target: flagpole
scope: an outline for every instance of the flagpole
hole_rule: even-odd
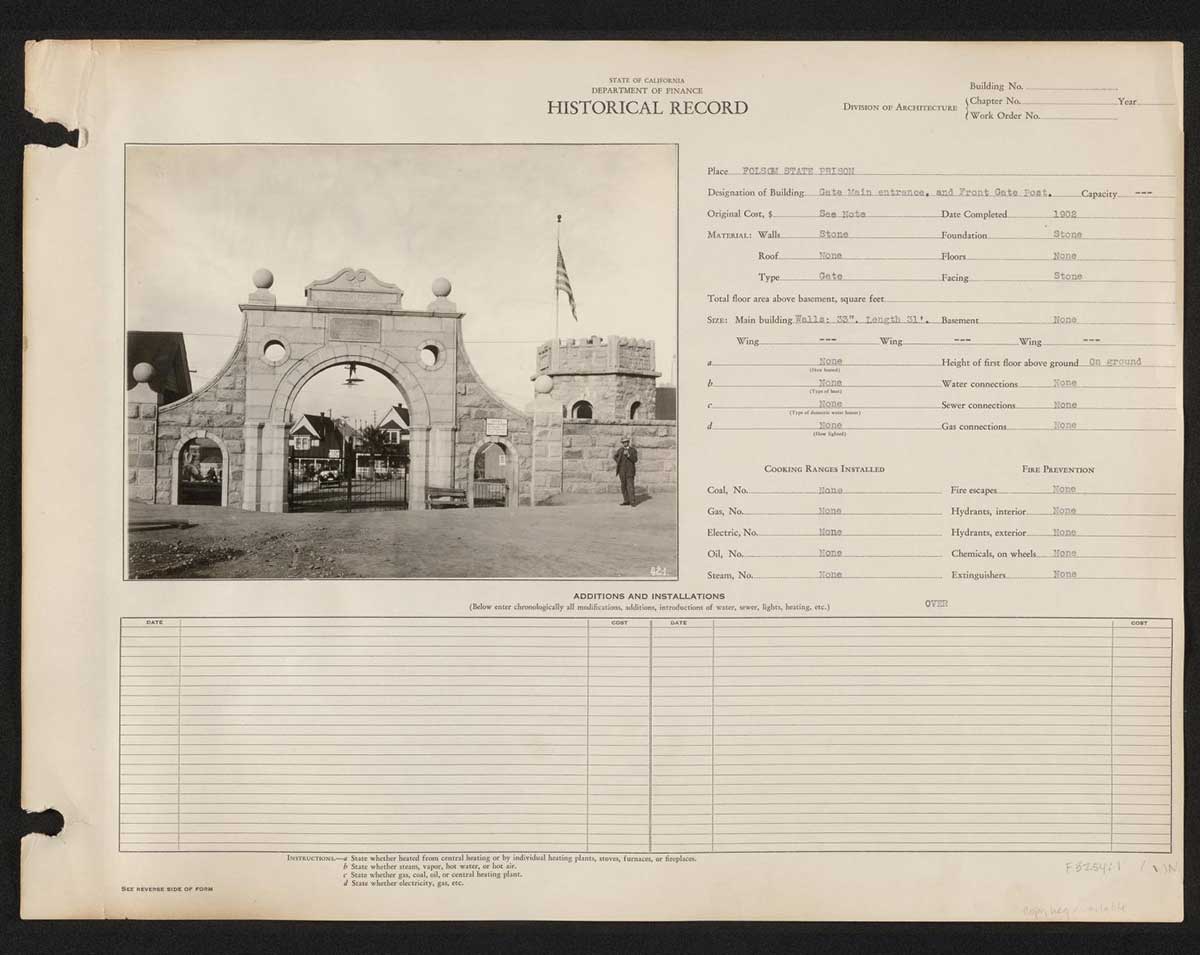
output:
[[[555,339],[559,339],[559,292],[557,276],[557,257],[560,253],[561,248],[560,235],[562,215],[558,213],[556,228],[556,271],[555,294]]]

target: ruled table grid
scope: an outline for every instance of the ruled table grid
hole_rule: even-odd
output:
[[[1165,619],[1079,618],[266,618],[122,619],[120,655],[119,842],[121,851],[541,851],[609,854],[839,851],[1170,852],[1172,848],[1172,621]]]

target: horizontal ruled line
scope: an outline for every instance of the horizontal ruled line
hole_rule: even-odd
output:
[[[1095,618],[933,618],[910,622],[865,617],[780,621],[739,618],[660,636],[651,621],[635,641],[657,637],[653,656],[627,650],[582,656],[560,646],[529,656],[554,663],[527,672],[567,671],[570,682],[549,687],[546,703],[445,702],[479,678],[456,652],[412,654],[439,661],[422,665],[374,640],[340,653],[337,630],[326,625],[301,641],[269,628],[267,642],[245,649],[227,636],[171,672],[203,681],[167,694],[123,687],[122,847],[123,851],[292,851],[298,843],[369,847],[552,846],[570,832],[575,851],[742,845],[747,852],[901,847],[928,833],[935,851],[968,844],[978,851],[1078,851],[1093,828],[1106,846],[1169,847],[1171,742],[1168,689],[1156,674],[1170,672],[1170,623],[1159,618],[1135,633],[1127,621]],[[439,693],[402,703],[409,666],[441,685]],[[519,655],[484,691],[500,698],[525,675]],[[154,654],[132,650],[125,661],[127,674],[161,669]],[[583,658],[599,669],[576,684],[568,669]],[[238,675],[270,680],[256,697],[256,683],[224,685]],[[491,651],[474,664],[492,668],[508,655]],[[359,685],[387,687],[357,700]],[[631,690],[652,676],[655,692]],[[1140,681],[1114,689],[1111,677]]]

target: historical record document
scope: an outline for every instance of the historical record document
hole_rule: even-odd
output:
[[[24,210],[23,585],[24,807],[62,812],[62,833],[25,839],[21,891],[25,917],[411,919],[1172,921],[1182,919],[1183,51],[1174,43],[118,42],[32,43],[27,50],[28,109],[78,132],[79,147],[27,149]]]

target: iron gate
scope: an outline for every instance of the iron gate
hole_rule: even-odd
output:
[[[199,478],[181,477],[179,482],[178,503],[182,505],[191,504],[220,506],[222,502],[222,485],[218,477]]]
[[[408,505],[408,479],[407,468],[381,457],[351,453],[345,459],[320,462],[289,458],[287,494],[289,512],[376,510],[381,509],[406,509]]]
[[[503,507],[507,505],[507,495],[508,491],[507,480],[503,478],[494,478],[490,479],[476,478],[474,482],[473,493],[473,506],[478,507],[494,506]]]

